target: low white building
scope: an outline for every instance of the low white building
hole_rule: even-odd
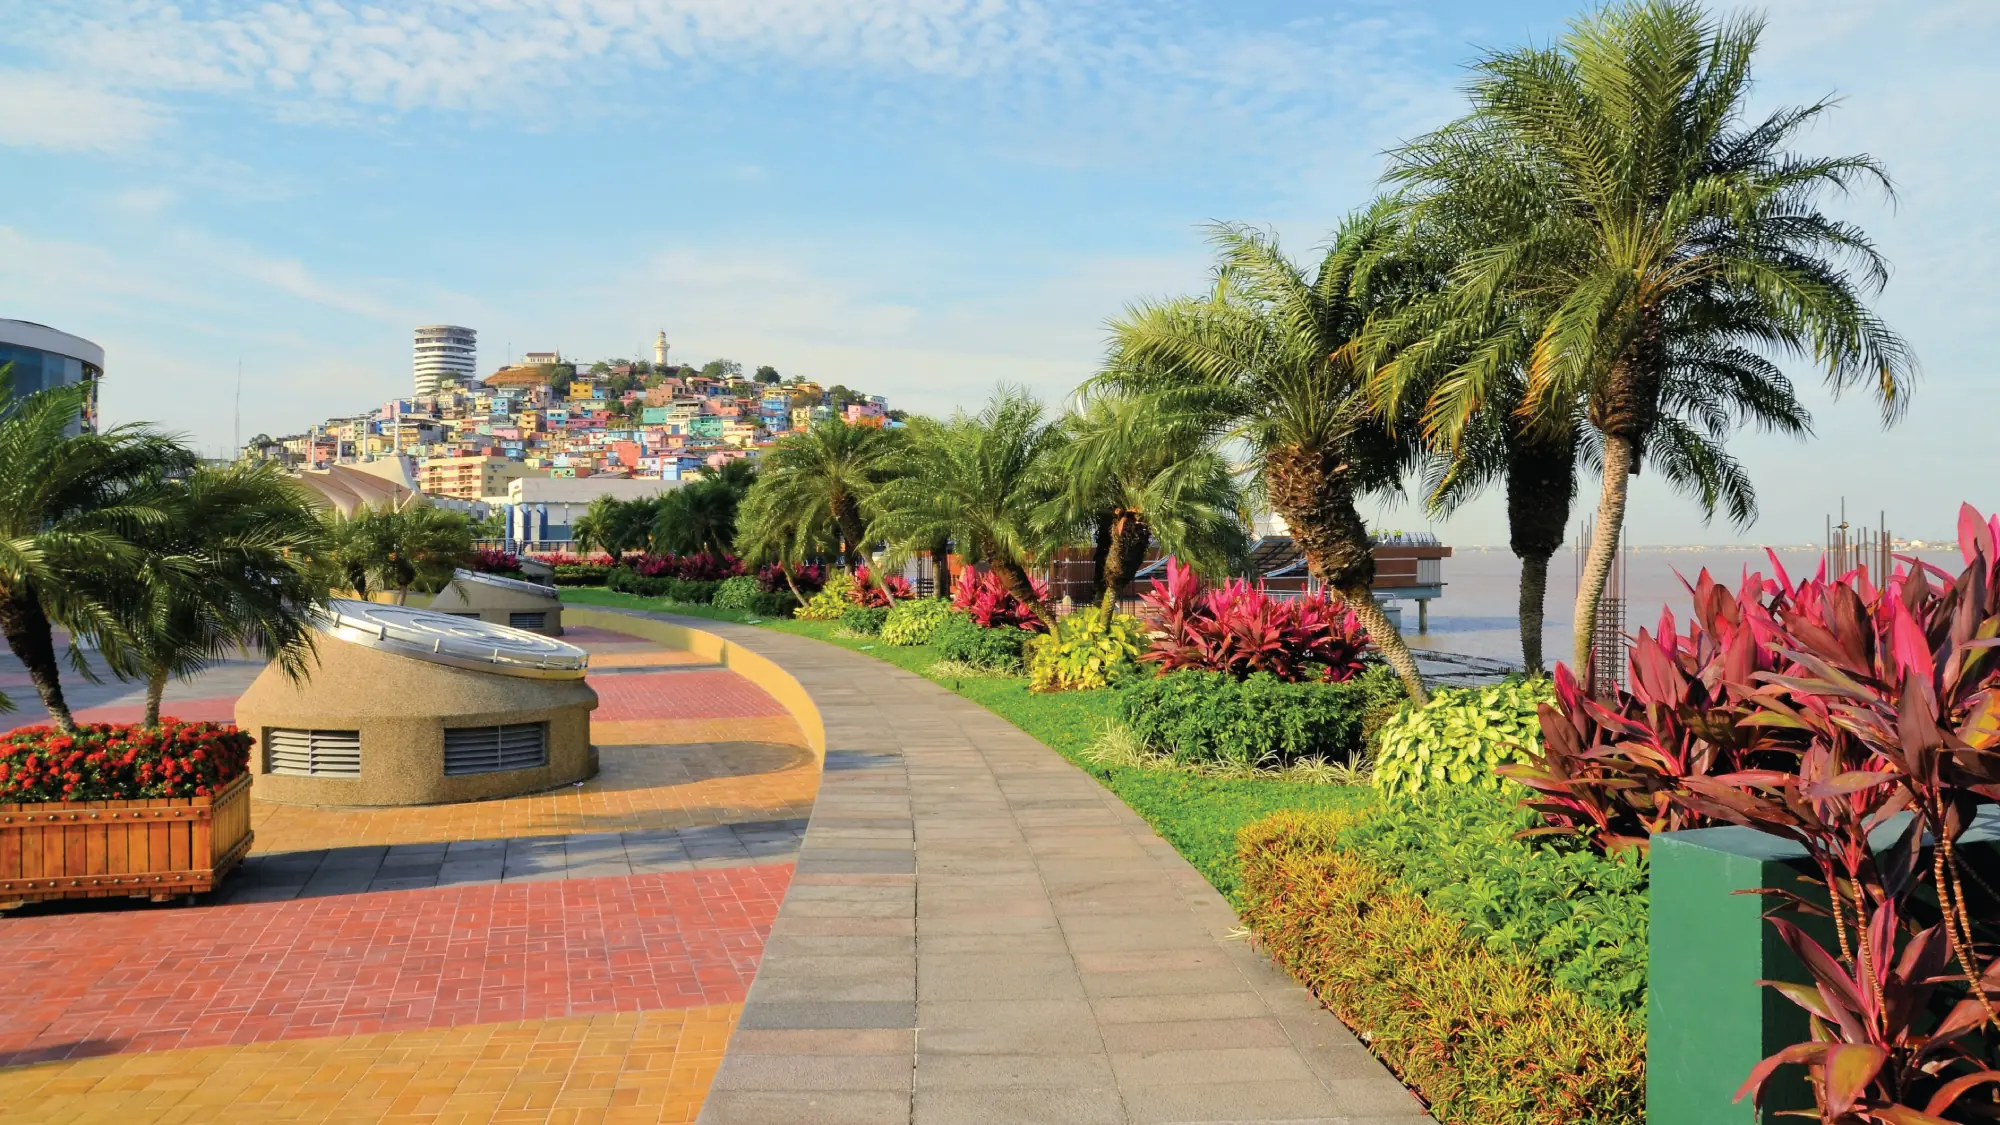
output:
[[[487,504],[503,513],[508,538],[518,550],[567,549],[573,544],[573,522],[584,514],[592,500],[607,496],[620,501],[647,499],[681,486],[680,480],[591,476],[587,477],[522,478],[509,481],[507,495],[487,498]]]

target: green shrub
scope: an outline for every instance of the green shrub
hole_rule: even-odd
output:
[[[881,631],[882,643],[893,646],[911,646],[929,644],[938,628],[951,619],[952,609],[948,601],[937,598],[912,598],[899,601],[889,612]]]
[[[942,659],[981,668],[1015,672],[1021,667],[1022,648],[1029,634],[1017,628],[981,628],[965,614],[954,612],[946,623],[938,628],[933,635],[933,643]]]
[[[553,583],[558,586],[604,586],[614,568],[608,565],[580,564],[558,564],[553,567]]]
[[[748,610],[753,608],[754,601],[762,592],[755,576],[737,576],[721,581],[710,604],[718,608]]]
[[[1615,855],[1600,854],[1571,839],[1523,839],[1517,834],[1540,823],[1511,797],[1472,787],[1438,787],[1415,796],[1380,802],[1340,836],[1340,843],[1423,898],[1427,906],[1463,924],[1467,936],[1494,952],[1529,961],[1559,984],[1605,1010],[1644,1013],[1647,974],[1648,868],[1646,854],[1634,848]]]
[[[751,600],[750,604],[746,607],[751,613],[768,618],[789,618],[800,608],[797,599],[788,592],[766,593],[760,591]]]
[[[1033,637],[1024,645],[1023,654],[1033,691],[1041,692],[1102,689],[1129,678],[1139,672],[1138,657],[1147,638],[1139,619],[1126,614],[1108,614],[1100,607],[1089,606],[1058,619],[1054,632]]]
[[[1643,1013],[1604,1011],[1553,981],[1532,962],[1495,951],[1357,851],[1342,848],[1353,819],[1347,814],[1283,812],[1249,826],[1238,837],[1243,922],[1273,956],[1353,1029],[1400,1079],[1429,1102],[1432,1116],[1443,1125],[1639,1125],[1644,1121],[1645,1049]]]
[[[873,636],[880,633],[889,613],[887,607],[865,607],[855,606],[848,609],[839,619],[841,628],[851,633]]]
[[[627,567],[613,568],[605,584],[608,589],[642,597],[657,598],[691,604],[709,604],[721,583],[717,581],[694,580],[666,577],[648,577],[637,575]]]
[[[1494,771],[1501,764],[1541,760],[1538,704],[1554,701],[1550,680],[1539,678],[1480,688],[1439,689],[1422,708],[1404,707],[1384,723],[1374,737],[1375,785],[1389,793],[1413,793],[1435,785],[1477,785],[1490,790],[1499,789],[1503,780]]]
[[[1351,759],[1361,747],[1362,720],[1381,689],[1378,680],[1393,673],[1374,668],[1345,683],[1286,683],[1265,672],[1238,681],[1226,673],[1189,669],[1134,682],[1119,690],[1121,716],[1148,746],[1183,764],[1232,764],[1245,766],[1283,764],[1308,756]]]
[[[855,583],[852,575],[845,572],[836,572],[829,576],[825,586],[808,600],[807,605],[796,610],[794,616],[807,620],[837,620],[854,605],[850,595]]]

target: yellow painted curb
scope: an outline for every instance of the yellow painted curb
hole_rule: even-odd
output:
[[[814,755],[823,761],[826,748],[824,722],[809,693],[792,675],[770,659],[712,633],[666,621],[603,611],[575,603],[564,603],[565,625],[601,629],[640,637],[727,667],[764,690],[793,716]]]

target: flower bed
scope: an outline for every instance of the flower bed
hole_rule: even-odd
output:
[[[19,730],[0,739],[0,904],[57,898],[143,896],[158,900],[210,890],[249,850],[250,735],[225,726],[164,720],[158,730],[94,723],[71,737],[46,726]]]

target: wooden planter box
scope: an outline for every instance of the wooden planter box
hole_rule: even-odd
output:
[[[49,899],[130,896],[162,901],[212,890],[249,850],[253,837],[250,826],[250,774],[246,773],[208,797],[80,802],[0,803],[0,908]]]

